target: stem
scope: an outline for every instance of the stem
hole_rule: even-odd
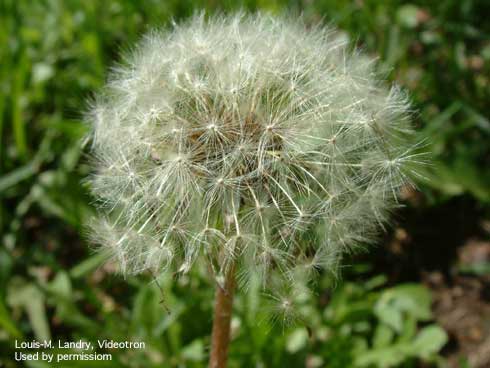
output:
[[[230,340],[230,325],[232,314],[232,309],[235,284],[235,265],[232,264],[227,273],[225,279],[224,287],[217,286],[215,298],[215,306],[212,333],[211,350],[209,364],[209,368],[226,368],[228,348]]]

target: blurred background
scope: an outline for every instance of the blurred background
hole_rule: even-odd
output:
[[[387,76],[410,92],[415,111],[414,121],[421,139],[427,139],[432,164],[425,168],[417,190],[403,190],[403,207],[396,213],[394,221],[377,248],[366,254],[355,256],[346,263],[340,280],[320,275],[313,298],[302,305],[310,317],[305,323],[286,328],[263,320],[257,289],[236,299],[229,367],[490,367],[490,123],[488,116],[490,97],[490,2],[486,0],[387,1],[369,0],[250,0],[242,2],[211,0],[105,0],[0,0],[0,367],[20,367],[24,363],[14,362],[14,339],[29,341],[33,339],[90,340],[105,339],[146,341],[146,350],[112,350],[112,362],[72,362],[61,367],[206,367],[211,325],[213,288],[199,270],[177,281],[161,278],[161,291],[148,275],[124,279],[84,242],[83,222],[93,211],[87,189],[82,180],[89,172],[81,140],[87,129],[81,119],[89,98],[103,85],[107,73],[119,56],[152,27],[167,27],[201,9],[226,12],[239,9],[302,13],[308,23],[323,22],[339,27],[353,42],[378,59]],[[53,367],[43,362],[25,362],[27,367]]]

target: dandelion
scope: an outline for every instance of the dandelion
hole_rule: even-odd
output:
[[[237,14],[232,16],[196,16],[169,31],[150,32],[111,75],[108,85],[94,102],[89,119],[92,123],[91,138],[95,171],[91,179],[93,192],[100,205],[101,219],[93,231],[95,241],[112,252],[126,275],[147,271],[186,274],[198,260],[207,262],[217,285],[216,306],[212,340],[211,367],[223,367],[226,361],[235,276],[239,276],[238,287],[246,291],[251,277],[259,277],[264,290],[271,287],[271,278],[281,278],[291,285],[324,269],[334,274],[344,255],[373,242],[395,206],[399,189],[408,182],[420,158],[410,145],[409,102],[398,87],[388,87],[377,72],[371,59],[350,48],[347,40],[332,30],[319,27],[307,28],[301,21],[282,17]],[[276,296],[284,321],[296,315],[289,300]]]

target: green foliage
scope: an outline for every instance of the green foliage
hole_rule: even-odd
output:
[[[288,329],[267,319],[268,312],[264,306],[257,303],[261,298],[260,282],[252,283],[249,294],[238,297],[235,304],[235,315],[232,325],[234,339],[230,353],[230,367],[253,366],[276,367],[303,366],[307,360],[312,367],[411,367],[420,360],[437,365],[444,363],[438,354],[447,341],[446,333],[438,326],[432,323],[430,292],[425,287],[415,284],[404,284],[384,289],[385,277],[379,276],[362,283],[345,282],[335,286],[328,302],[315,296],[301,299],[298,304],[306,317]],[[16,277],[7,292],[8,306],[16,318],[25,312],[35,338],[41,340],[55,335],[62,339],[81,339],[92,341],[104,339],[142,341],[147,344],[144,350],[113,350],[112,367],[158,367],[162,364],[169,367],[204,367],[207,363],[207,351],[209,344],[210,315],[212,308],[212,287],[207,283],[203,267],[176,282],[170,277],[162,277],[157,281],[146,278],[130,278],[126,280],[131,286],[123,290],[124,284],[100,268],[96,277],[90,271],[85,275],[77,275],[61,270],[48,282],[40,273],[29,279]],[[2,322],[10,336],[23,340],[30,335],[21,336],[7,314],[3,314]],[[331,280],[325,276],[317,287],[318,293],[328,290]],[[13,353],[12,344],[6,344],[7,367],[15,366],[8,362]],[[103,362],[85,363],[85,366],[109,366]],[[125,295],[118,294],[117,289],[124,291]],[[47,319],[55,322],[48,326]],[[84,268],[79,265],[72,269]],[[94,283],[94,278],[102,278]]]
[[[436,324],[427,324],[431,319],[431,299],[429,291],[422,286],[415,284],[403,284],[390,288],[373,290],[368,283],[384,279],[380,276],[362,285],[350,283],[342,284],[335,292],[323,314],[326,321],[325,327],[317,328],[318,343],[324,346],[317,354],[327,367],[411,367],[419,359],[436,364],[443,364],[437,353],[447,343],[447,334]]]

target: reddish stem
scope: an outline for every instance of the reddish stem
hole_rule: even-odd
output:
[[[231,265],[226,275],[223,289],[219,285],[217,288],[215,298],[215,306],[212,333],[211,350],[209,364],[209,368],[226,368],[228,348],[230,340],[230,327],[231,323],[233,299],[235,286],[235,266]]]

